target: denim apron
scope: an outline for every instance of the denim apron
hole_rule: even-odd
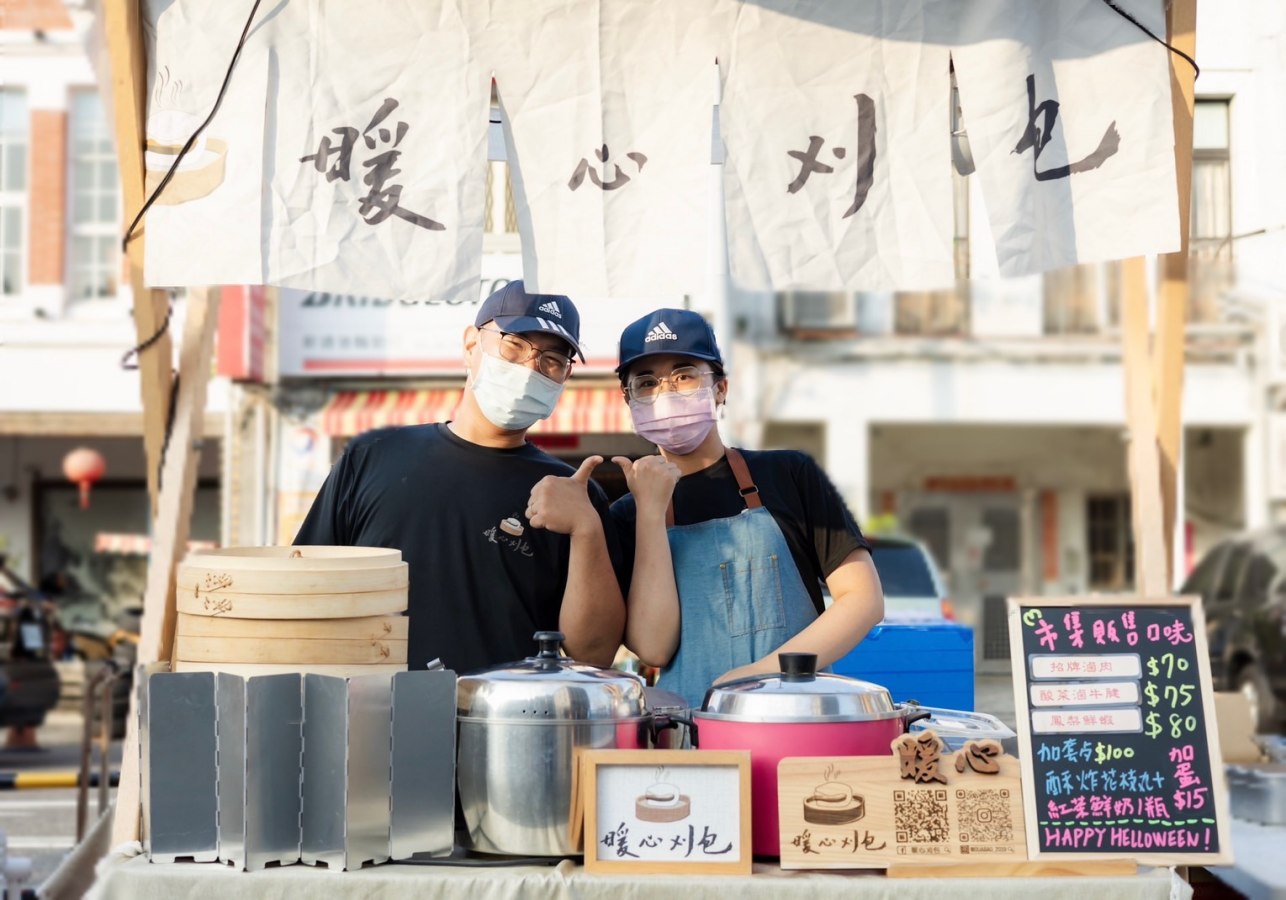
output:
[[[699,709],[713,680],[733,668],[749,664],[776,649],[815,620],[818,614],[779,526],[761,500],[740,452],[729,447],[726,454],[747,507],[736,516],[674,527],[672,505],[667,514],[668,536],[681,609],[681,632],[678,650],[660,674],[656,686],[683,696],[691,707]]]

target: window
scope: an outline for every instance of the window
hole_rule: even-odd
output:
[[[1194,322],[1208,322],[1218,319],[1218,295],[1232,284],[1233,260],[1229,120],[1230,104],[1227,99],[1197,99],[1194,109],[1194,130],[1190,216],[1190,296],[1189,319]]]
[[[1133,585],[1134,548],[1131,524],[1131,507],[1129,494],[1089,496],[1087,508],[1087,541],[1089,560],[1089,586],[1091,590],[1120,591],[1129,589]]]
[[[507,163],[498,161],[488,163],[486,185],[484,232],[490,234],[497,233],[518,234],[518,222],[509,167]],[[504,185],[503,207],[499,205],[496,190],[497,185]],[[504,227],[498,227],[499,222]]]
[[[1044,333],[1050,335],[1080,334],[1097,332],[1100,326],[1100,272],[1097,266],[1079,265],[1058,269],[1045,274],[1043,280],[1043,307]]]
[[[0,91],[0,296],[16,295],[22,292],[24,281],[24,228],[26,216],[27,170],[29,120],[25,94],[20,90],[6,89]]]
[[[121,224],[119,180],[112,139],[99,96],[95,91],[75,91],[71,97],[70,122],[70,237],[69,296],[74,301],[116,296],[120,270],[119,235]]]

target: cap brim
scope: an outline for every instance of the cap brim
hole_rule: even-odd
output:
[[[614,371],[618,376],[622,375],[627,368],[642,359],[657,355],[669,355],[689,357],[710,362],[724,369],[724,363],[720,358],[714,355],[697,352],[675,350],[662,347],[654,349],[649,349],[637,354],[626,361],[618,365]]]
[[[515,333],[528,332],[541,332],[553,335],[567,342],[572,348],[575,355],[579,357],[582,363],[586,362],[584,354],[575,338],[555,320],[528,316],[500,316],[494,320],[497,326],[504,331]]]

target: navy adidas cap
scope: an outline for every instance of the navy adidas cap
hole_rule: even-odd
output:
[[[678,354],[708,361],[723,369],[723,362],[712,327],[703,316],[690,310],[663,307],[629,324],[622,333],[619,341],[617,375],[621,376],[630,365],[642,357],[659,354]]]
[[[512,333],[533,332],[545,332],[561,338],[570,344],[574,353],[584,362],[585,358],[579,344],[579,314],[571,299],[564,295],[527,293],[522,280],[514,280],[494,292],[481,304],[474,324],[479,327],[492,320],[501,330]]]

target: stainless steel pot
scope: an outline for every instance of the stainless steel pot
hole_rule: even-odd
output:
[[[651,740],[652,718],[647,712],[642,680],[632,674],[602,669],[559,657],[557,649],[564,636],[557,632],[537,632],[539,651],[534,657],[459,679],[457,692],[458,750],[457,781],[469,847],[480,852],[529,856],[560,856],[581,854],[580,837],[570,827],[575,751],[582,749],[645,749]]]

